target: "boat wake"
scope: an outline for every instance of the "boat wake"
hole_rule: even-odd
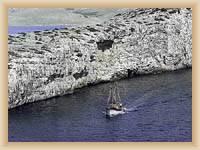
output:
[[[126,108],[126,112],[129,113],[127,112],[138,111],[138,108],[136,107],[132,107],[130,108]]]

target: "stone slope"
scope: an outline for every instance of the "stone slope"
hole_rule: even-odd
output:
[[[156,73],[169,70],[175,70],[183,68],[187,68],[192,66],[192,13],[191,9],[135,9],[132,11],[117,15],[103,24],[98,24],[94,26],[80,27],[78,28],[53,30],[49,31],[37,31],[29,33],[22,33],[16,36],[9,36],[8,43],[8,51],[9,59],[8,66],[9,72],[8,76],[9,82],[9,97],[8,101],[9,105],[9,109],[26,103],[40,100],[73,92],[77,88],[101,82],[110,81],[117,79],[128,77],[132,77],[138,74]]]

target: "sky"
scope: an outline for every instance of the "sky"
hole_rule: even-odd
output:
[[[11,26],[37,26],[58,25],[64,25],[68,24],[83,25],[89,25],[94,24],[101,23],[109,19],[115,15],[119,13],[122,13],[127,11],[131,9],[126,8],[120,9],[112,8],[114,9],[108,9],[97,8],[99,9],[93,8],[42,8],[9,8],[8,15],[8,25]]]

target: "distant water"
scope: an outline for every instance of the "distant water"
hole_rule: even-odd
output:
[[[128,113],[109,119],[105,117],[104,112],[108,94],[110,83],[101,84],[83,88],[70,95],[54,98],[44,101],[24,105],[16,108],[9,111],[9,141],[169,141],[192,142],[192,111],[191,107],[192,101],[192,76],[191,69],[189,69],[155,75],[147,75],[119,81],[121,96],[124,103],[129,110]]]
[[[8,34],[10,35],[24,32],[28,32],[39,31],[48,30],[52,30],[57,28],[58,29],[67,28],[65,27],[69,28],[77,26],[77,25],[70,24],[68,25],[60,25],[44,26],[9,26],[8,29]]]

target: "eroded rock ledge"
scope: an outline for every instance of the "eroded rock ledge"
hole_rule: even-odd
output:
[[[127,13],[119,14],[103,24],[97,24],[96,26],[78,27],[80,28],[39,31],[28,33],[22,33],[16,36],[9,36],[8,43],[9,47],[8,51],[9,57],[8,67],[9,71],[8,77],[9,81],[8,85],[9,87],[9,109],[23,104],[73,92],[74,89],[101,82],[114,80],[119,78],[130,77],[139,74],[155,73],[170,70],[178,70],[176,69],[191,67],[192,63],[192,13],[191,9],[166,9],[136,9]]]

